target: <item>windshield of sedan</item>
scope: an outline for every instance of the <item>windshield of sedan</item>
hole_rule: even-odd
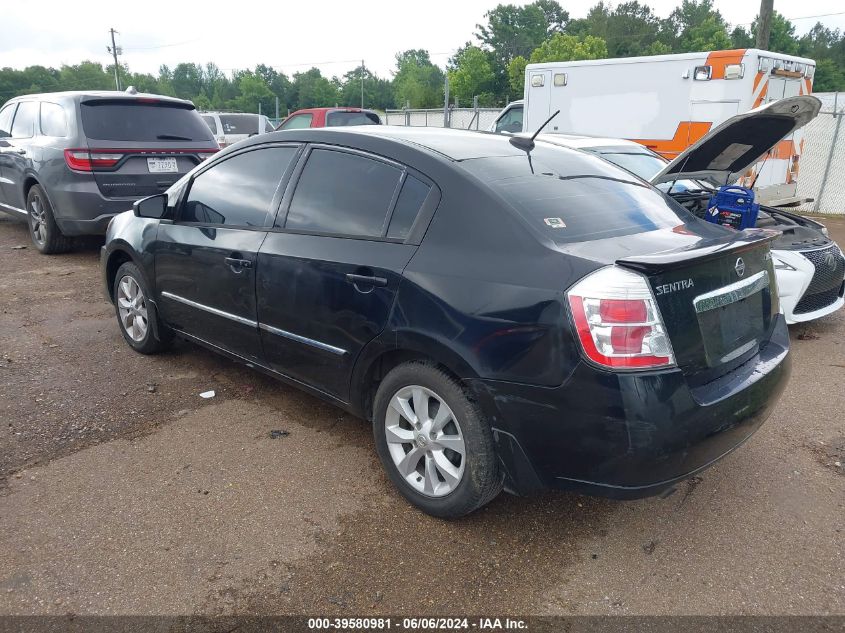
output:
[[[464,160],[461,165],[492,188],[531,225],[558,243],[594,240],[674,227],[694,220],[691,214],[630,173],[598,158],[573,150],[543,147],[539,145],[529,155],[492,157]]]
[[[606,160],[621,167],[646,181],[650,181],[667,166],[668,161],[653,153],[631,151],[626,148],[591,148],[586,151],[597,154]],[[701,182],[684,179],[676,181],[657,184],[657,188],[668,193],[670,186],[673,192],[707,189]]]

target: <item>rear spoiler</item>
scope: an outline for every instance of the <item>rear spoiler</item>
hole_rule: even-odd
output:
[[[699,244],[692,248],[684,249],[679,249],[652,254],[627,257],[616,261],[616,265],[640,272],[651,274],[658,274],[678,267],[720,258],[728,254],[740,254],[776,240],[781,233],[777,231],[766,229],[747,229],[736,233],[726,239],[715,239],[703,245]]]

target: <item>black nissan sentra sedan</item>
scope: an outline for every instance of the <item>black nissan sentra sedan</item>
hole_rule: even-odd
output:
[[[164,193],[141,201],[111,222],[102,254],[102,273],[126,342],[139,353],[155,353],[177,336],[193,341],[297,386],[373,423],[376,449],[393,483],[408,500],[432,516],[455,517],[474,511],[505,489],[524,494],[547,486],[618,498],[657,495],[721,458],[751,436],[772,410],[789,377],[788,332],[779,307],[770,248],[775,233],[758,230],[737,232],[696,218],[650,185],[599,158],[537,141],[533,149],[500,136],[468,132],[374,126],[342,130],[293,130],[262,135],[234,145],[198,167]]]

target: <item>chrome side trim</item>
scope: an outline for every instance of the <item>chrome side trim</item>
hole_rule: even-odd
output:
[[[305,337],[268,325],[264,323],[260,323],[259,328],[269,333],[293,340],[337,355],[343,355],[347,353],[346,350],[318,341]]]
[[[695,297],[693,303],[697,313],[701,313],[728,305],[746,298],[760,291],[769,286],[769,276],[768,271],[764,270],[748,278]]]
[[[0,206],[23,215],[28,215],[26,210],[22,209],[0,202]],[[12,184],[10,180],[9,182],[11,184]]]
[[[257,327],[258,322],[214,308],[163,290],[161,296],[184,304],[194,308],[202,310],[220,317],[226,318],[251,327]]]

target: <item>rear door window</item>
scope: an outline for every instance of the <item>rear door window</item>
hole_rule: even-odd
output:
[[[282,177],[290,166],[297,151],[298,147],[268,147],[239,154],[212,166],[194,179],[179,218],[181,222],[246,227],[263,227],[267,219],[271,204]]]
[[[43,101],[40,105],[40,127],[42,135],[53,137],[63,137],[67,136],[67,121],[64,108],[58,104]]]
[[[311,152],[295,190],[285,224],[285,228],[328,234],[361,237],[382,237],[385,233],[385,222],[403,170],[379,160],[357,154],[323,149],[316,149]]]
[[[11,134],[13,138],[28,138],[33,136],[38,112],[38,103],[30,101],[20,103],[14,118],[12,126]]]
[[[370,125],[376,125],[380,124],[379,116],[374,113],[364,112],[330,111],[326,117],[326,127],[345,126]]]
[[[308,113],[304,114],[294,115],[285,120],[280,127],[280,129],[301,129],[308,128],[311,126],[314,114]]]
[[[164,102],[153,102],[130,99],[104,99],[85,102],[81,106],[83,130],[88,138],[100,140],[150,142],[173,141],[213,141],[211,130],[192,107]]]
[[[11,134],[12,121],[17,103],[13,103],[4,107],[0,112],[0,137],[9,137]]]
[[[484,158],[463,161],[462,165],[490,186],[535,229],[542,231],[558,243],[596,240],[673,227],[693,220],[694,216],[630,173],[599,158],[573,150],[543,147],[538,144],[529,156],[519,156]]]

